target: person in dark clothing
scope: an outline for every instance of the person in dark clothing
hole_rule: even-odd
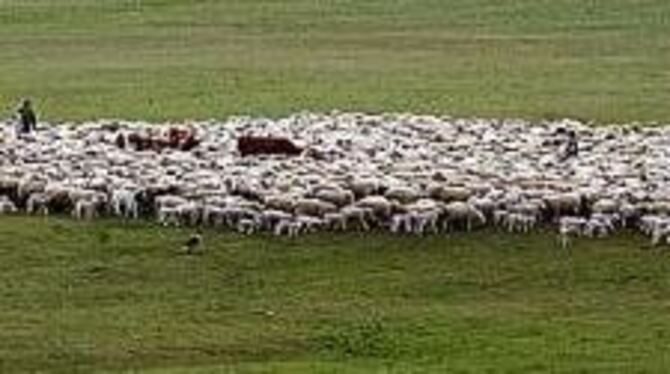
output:
[[[576,134],[574,131],[569,131],[568,134],[568,138],[565,152],[564,159],[567,159],[571,157],[577,157],[578,155],[578,144]]]
[[[19,117],[20,125],[20,133],[30,133],[36,129],[37,122],[37,118],[35,113],[32,107],[31,101],[25,98],[17,111]]]

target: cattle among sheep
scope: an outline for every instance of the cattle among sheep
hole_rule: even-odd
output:
[[[44,125],[28,136],[13,136],[7,125],[0,148],[0,213],[69,214],[80,220],[110,215],[126,219],[153,218],[164,225],[221,227],[249,234],[263,231],[276,234],[295,235],[323,230],[386,230],[399,234],[433,234],[491,226],[513,232],[526,232],[542,226],[555,226],[564,246],[573,235],[602,237],[622,228],[636,228],[650,236],[655,244],[670,240],[670,172],[666,165],[670,151],[670,129],[663,127],[620,126],[596,127],[570,120],[530,123],[520,120],[455,119],[406,114],[373,115],[358,113],[317,114],[305,113],[279,119],[232,118],[222,123],[211,121],[190,124],[188,128],[122,121],[100,121],[80,124]],[[566,158],[562,149],[579,138],[579,151]]]

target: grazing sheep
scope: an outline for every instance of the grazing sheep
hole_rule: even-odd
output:
[[[391,200],[395,200],[403,204],[409,204],[414,202],[418,200],[421,196],[420,192],[414,188],[408,187],[392,187],[388,189],[384,195],[387,199]]]
[[[587,221],[584,217],[566,216],[559,218],[559,238],[560,244],[563,249],[567,248],[570,243],[569,235],[579,236],[583,234]]]
[[[467,203],[459,201],[455,201],[446,205],[444,209],[446,216],[445,225],[446,223],[446,229],[450,229],[464,224],[466,230],[471,232],[473,225],[482,225],[486,223],[486,218],[480,211],[473,206]]]
[[[177,227],[181,225],[180,214],[180,210],[178,207],[166,206],[162,206],[158,208],[157,219],[160,224],[164,226],[173,226]]]
[[[75,207],[72,213],[73,217],[79,220],[92,220],[98,217],[98,203],[94,200],[84,199],[80,199],[75,203]]]
[[[18,210],[15,204],[5,196],[2,196],[2,198],[0,198],[0,214],[9,214],[16,213]]]
[[[31,214],[37,214],[45,216],[49,214],[49,203],[47,195],[44,193],[32,193],[28,199],[26,205],[26,213]]]
[[[377,220],[384,220],[390,217],[393,211],[393,205],[388,199],[383,196],[368,196],[356,202],[356,206],[366,209],[370,209],[375,216]]]
[[[298,232],[303,233],[314,233],[321,229],[325,225],[325,221],[319,218],[314,217],[310,216],[297,216],[295,222],[298,228]]]
[[[353,203],[355,198],[353,193],[350,191],[338,188],[330,188],[326,189],[321,189],[314,193],[314,198],[330,203],[334,205],[339,208]]]
[[[331,213],[337,211],[337,208],[334,204],[317,199],[304,198],[297,201],[295,205],[294,213],[299,216],[306,216],[323,217],[327,213]]]
[[[549,211],[555,219],[565,214],[570,214],[575,215],[579,214],[581,208],[582,198],[578,193],[570,192],[564,193],[556,193],[547,195],[543,199]]]
[[[472,194],[470,190],[465,187],[455,186],[447,186],[436,184],[432,184],[434,185],[429,186],[428,191],[429,196],[437,200],[447,203],[458,201],[463,202],[468,200]]]
[[[137,219],[139,216],[139,208],[138,203],[136,199],[136,191],[124,190],[113,190],[111,197],[111,202],[114,214],[119,217]]]
[[[299,233],[300,227],[295,221],[291,220],[283,220],[278,222],[274,229],[274,234],[277,236],[286,235],[290,237],[294,237]]]
[[[375,214],[372,208],[350,205],[341,209],[339,213],[342,217],[343,221],[342,229],[346,231],[350,229],[359,230],[365,232],[370,230],[372,224],[376,222]]]
[[[372,115],[340,112],[328,114],[301,113],[276,120],[244,117],[231,118],[223,124],[213,121],[191,123],[186,131],[169,124],[163,127],[141,122],[105,121],[47,126],[48,130],[35,132],[26,137],[0,137],[0,193],[4,212],[24,210],[31,214],[68,213],[79,219],[93,219],[106,214],[127,219],[151,216],[166,225],[207,225],[246,232],[266,231],[290,236],[320,230],[335,231],[385,229],[394,232],[420,235],[461,228],[465,230],[488,224],[513,232],[527,232],[538,226],[556,225],[565,247],[570,236],[603,237],[620,228],[638,229],[656,244],[668,242],[667,223],[670,212],[670,172],[666,166],[670,133],[666,128],[642,128],[638,132],[619,126],[592,128],[577,121],[565,120],[530,123],[520,120],[457,119],[407,114]],[[580,137],[580,154],[563,163],[556,155],[561,142],[560,129],[565,133],[575,131]]]
[[[249,235],[253,234],[257,231],[258,225],[256,221],[252,219],[244,218],[238,221],[236,225],[237,229],[238,232],[245,235]]]
[[[283,211],[279,210],[266,210],[261,213],[259,218],[260,224],[260,228],[264,230],[272,231],[279,223],[285,221],[287,222],[292,220],[292,215]]]

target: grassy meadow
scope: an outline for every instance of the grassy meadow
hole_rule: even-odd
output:
[[[33,96],[46,118],[53,120],[82,120],[104,117],[147,119],[223,118],[237,114],[277,116],[300,110],[415,111],[470,116],[496,116],[536,118],[571,116],[602,122],[646,121],[670,121],[670,3],[664,0],[334,0],[324,1],[302,0],[57,0],[0,0],[0,102],[7,113],[21,96]]]
[[[553,233],[541,232],[521,236],[488,231],[446,236],[396,237],[379,234],[318,235],[292,239],[206,231],[204,254],[188,256],[176,252],[189,231],[115,221],[81,223],[62,218],[3,217],[0,221],[0,373],[452,373],[665,373],[670,365],[670,258],[665,248],[649,248],[647,240],[631,234],[603,240],[579,240],[568,250],[558,249]],[[33,96],[43,118],[54,121],[117,117],[150,120],[223,118],[238,114],[277,116],[300,110],[414,111],[468,116],[577,117],[601,123],[635,121],[670,122],[670,2],[658,0],[316,0],[0,0],[0,114],[8,115],[20,97]]]
[[[140,223],[104,222],[89,225],[55,217],[44,221],[19,217],[4,218],[0,227],[0,293],[0,372],[27,372],[84,373],[95,372],[178,373],[284,373],[573,372],[596,373],[629,372],[664,372],[670,363],[667,348],[670,344],[670,258],[666,250],[648,248],[646,240],[630,235],[604,240],[578,240],[568,251],[560,250],[553,235],[541,232],[520,237],[491,231],[435,237],[393,237],[386,235],[318,235],[294,239],[263,236],[244,238],[231,233],[206,232],[203,254],[188,256],[178,251],[187,232]]]

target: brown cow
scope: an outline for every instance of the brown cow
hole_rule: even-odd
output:
[[[242,136],[238,140],[238,150],[243,157],[249,155],[274,154],[294,156],[302,153],[303,149],[292,143],[289,139],[277,137]]]
[[[199,145],[200,141],[195,136],[195,132],[173,128],[170,128],[166,137],[154,137],[150,135],[142,135],[135,133],[128,134],[126,139],[122,133],[118,135],[115,141],[116,145],[120,148],[124,148],[127,146],[132,146],[138,151],[148,150],[150,149],[158,152],[166,148],[171,148],[185,151],[189,151]]]

